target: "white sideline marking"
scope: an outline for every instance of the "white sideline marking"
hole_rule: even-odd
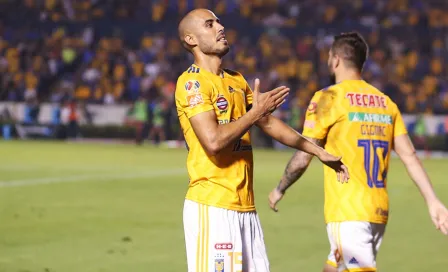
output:
[[[120,170],[116,168],[112,168],[109,166],[100,166],[78,165],[68,165],[66,166],[58,166],[58,169],[46,170],[48,172],[53,172],[76,171],[86,171],[99,173],[97,172],[102,171]],[[52,166],[46,165],[20,165],[14,164],[10,165],[4,164],[6,165],[0,165],[0,170],[4,171],[13,172],[30,172],[47,168]],[[140,170],[147,171],[144,168]]]
[[[167,176],[171,176],[184,173],[187,171],[182,168],[177,168],[175,169],[157,170],[149,172],[132,173],[122,174],[104,174],[86,175],[64,176],[56,177],[38,178],[4,181],[0,181],[0,188],[13,187],[19,187],[36,185],[40,185],[60,183],[78,182],[83,181],[89,180],[98,181],[109,181],[121,179],[146,178],[150,178]]]

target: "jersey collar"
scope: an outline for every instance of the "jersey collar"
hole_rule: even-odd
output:
[[[195,64],[192,64],[192,67],[200,68],[200,70],[206,73],[216,77],[224,78],[225,76],[225,71],[222,69],[220,69],[220,74],[218,75],[215,74],[202,68]]]

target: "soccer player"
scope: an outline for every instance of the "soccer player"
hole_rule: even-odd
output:
[[[198,9],[187,14],[179,24],[179,36],[183,45],[194,57],[194,63],[178,79],[175,94],[177,111],[188,149],[187,167],[190,180],[185,202],[183,218],[188,266],[188,271],[206,272],[213,271],[246,272],[253,271],[262,272],[269,271],[269,264],[265,248],[261,226],[255,209],[253,189],[253,164],[252,149],[249,130],[253,125],[257,125],[266,133],[275,139],[289,146],[317,156],[322,162],[334,169],[344,182],[348,177],[347,170],[340,160],[306,139],[284,123],[270,115],[283,101],[289,90],[285,87],[280,87],[265,93],[260,93],[260,81],[256,80],[253,92],[240,73],[221,68],[221,59],[229,50],[229,45],[225,37],[224,28],[216,16],[210,10]]]
[[[387,96],[361,78],[361,71],[368,54],[368,45],[358,33],[346,33],[336,36],[330,50],[328,64],[334,85],[317,92],[312,99],[307,110],[303,134],[316,144],[323,146],[331,153],[341,155],[350,172],[350,181],[346,183],[337,182],[335,174],[324,166],[325,209],[325,218],[331,249],[324,272],[347,271],[376,271],[376,256],[384,234],[389,212],[387,188],[387,179],[388,165],[392,149],[396,152],[405,165],[410,176],[420,190],[428,206],[430,215],[435,226],[445,234],[448,234],[448,211],[435,195],[429,179],[416,154],[407,132],[397,105]],[[279,184],[269,195],[270,207],[277,212],[276,205],[282,198],[288,188],[304,173],[312,159],[310,155],[298,150],[290,160]]]

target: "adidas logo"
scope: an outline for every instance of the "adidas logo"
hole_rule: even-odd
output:
[[[228,89],[230,93],[233,93],[235,90],[230,86],[229,85]]]
[[[355,257],[354,256],[351,260],[350,258],[349,264],[359,264]]]

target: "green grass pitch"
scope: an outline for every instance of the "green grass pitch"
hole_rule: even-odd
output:
[[[188,179],[185,168],[186,150],[165,149],[146,146],[140,147],[127,145],[34,142],[0,142],[0,272],[61,272],[186,271],[186,266],[182,222],[183,201]],[[319,162],[314,161],[305,175],[288,193],[279,207],[279,213],[270,212],[267,203],[267,194],[277,183],[293,151],[273,151],[255,150],[255,188],[257,208],[264,228],[265,238],[272,271],[321,271],[329,249],[323,218],[323,195],[322,168]],[[389,189],[391,201],[391,216],[383,245],[378,258],[380,272],[415,271],[448,271],[448,240],[432,226],[425,204],[400,162],[395,159],[391,162],[389,174]],[[448,204],[447,160],[425,160],[425,164],[440,198]]]

